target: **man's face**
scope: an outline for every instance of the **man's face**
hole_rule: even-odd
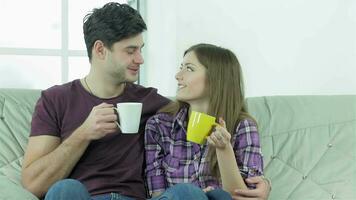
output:
[[[144,46],[142,34],[139,34],[135,36],[127,39],[124,39],[118,42],[114,43],[111,49],[107,49],[105,59],[105,68],[108,73],[121,83],[124,82],[133,82],[137,81],[139,72],[140,66],[144,62],[141,51],[142,47]]]

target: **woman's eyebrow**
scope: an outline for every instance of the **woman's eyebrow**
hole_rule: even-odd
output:
[[[197,66],[195,64],[191,63],[187,62],[189,63],[181,63],[181,65],[186,65],[184,66],[189,65]]]

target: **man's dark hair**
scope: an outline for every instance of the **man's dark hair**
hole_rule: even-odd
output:
[[[134,9],[126,4],[120,4],[115,2],[111,2],[106,4],[101,8],[96,8],[90,13],[85,16],[84,19],[83,29],[86,46],[90,62],[92,58],[92,49],[94,44],[96,40],[101,40],[107,48],[111,49],[113,44],[121,40],[129,38],[141,33],[147,29],[146,25],[139,12]]]

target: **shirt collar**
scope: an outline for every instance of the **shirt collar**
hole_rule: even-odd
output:
[[[173,129],[171,130],[175,130],[179,128],[183,128],[183,129],[187,126],[187,122],[188,116],[187,118],[188,112],[188,107],[184,106],[178,111],[179,112],[175,115],[172,126]]]

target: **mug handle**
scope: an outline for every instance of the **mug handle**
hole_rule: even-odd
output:
[[[121,131],[121,126],[120,125],[116,120],[115,123],[118,127]]]
[[[215,122],[214,123],[212,126],[220,126],[220,124]],[[209,137],[211,133],[210,131],[210,134],[206,136],[205,137],[206,140],[208,136]]]
[[[121,131],[121,127],[118,121],[115,121],[115,123],[118,127]],[[117,116],[118,116],[118,112],[117,108],[114,107],[114,111]]]

